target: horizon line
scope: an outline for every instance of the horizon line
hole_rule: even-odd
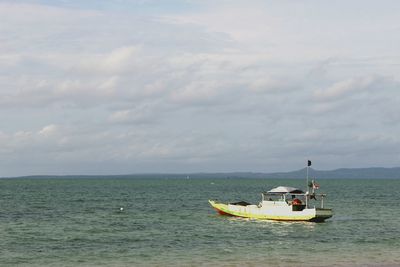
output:
[[[302,167],[304,168],[288,171],[277,171],[273,172],[259,171],[235,171],[199,172],[142,172],[132,173],[110,174],[32,174],[12,176],[1,176],[0,179],[26,178],[41,177],[75,177],[79,176],[84,177],[92,177],[96,176],[100,177],[111,176],[126,176],[149,175],[199,175],[222,174],[266,174],[264,175],[281,174],[290,173],[294,172],[301,171],[308,167]],[[355,167],[339,168],[326,170],[309,168],[315,171],[331,172],[341,170],[350,170],[373,169],[393,169],[400,168],[400,166],[392,167],[378,167]]]

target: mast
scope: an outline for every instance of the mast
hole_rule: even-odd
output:
[[[309,177],[308,179],[309,173],[309,168],[312,164],[313,163],[309,160],[308,159],[306,170],[306,193],[308,193],[306,196],[306,208],[308,208],[308,203],[309,193]]]
[[[310,167],[312,163],[309,159],[307,165],[307,166],[306,170],[307,168],[306,182],[306,186],[307,190],[305,191],[308,191],[309,185],[309,176],[308,178],[309,174],[309,167]]]

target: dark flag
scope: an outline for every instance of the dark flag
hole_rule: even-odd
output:
[[[311,166],[312,164],[310,160],[308,160],[308,166]]]

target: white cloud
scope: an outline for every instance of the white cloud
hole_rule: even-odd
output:
[[[181,88],[172,92],[171,97],[172,101],[182,104],[186,105],[197,104],[206,104],[212,103],[215,101],[220,102],[221,95],[226,88],[223,83],[215,81],[205,80],[207,81],[193,81]]]
[[[127,46],[123,47],[120,47],[111,51],[111,53],[99,55],[91,55],[84,57],[80,59],[77,68],[79,72],[90,73],[98,75],[101,74],[118,74],[118,73],[136,70],[137,66],[141,63],[138,58],[141,52],[140,47],[136,46]]]
[[[48,137],[56,133],[58,128],[56,125],[52,124],[50,125],[48,125],[44,127],[39,131],[39,135],[41,135],[45,137]]]
[[[314,92],[314,96],[319,100],[329,101],[330,100],[334,100],[345,97],[356,92],[359,92],[371,90],[381,90],[382,85],[388,80],[383,77],[375,76],[367,76],[365,77],[360,77],[348,79],[343,81],[337,82],[331,86],[325,89],[318,90]]]
[[[129,109],[116,111],[111,114],[108,119],[110,123],[123,123],[134,124],[151,123],[156,121],[158,115],[159,117],[158,111],[159,113],[159,107],[157,107],[157,103],[147,104],[142,105]]]

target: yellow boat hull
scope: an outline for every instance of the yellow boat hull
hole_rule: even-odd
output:
[[[271,207],[262,207],[254,205],[243,206],[228,204],[220,203],[210,200],[209,201],[210,204],[219,214],[224,215],[240,217],[254,219],[269,220],[286,221],[303,221],[322,222],[331,217],[332,217],[332,209],[311,208],[305,209],[301,211],[292,211],[291,207],[285,203],[273,203],[276,205],[271,205]]]

